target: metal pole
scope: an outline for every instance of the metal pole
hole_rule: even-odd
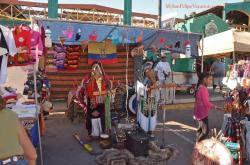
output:
[[[148,112],[148,134],[151,130],[151,119],[152,105],[152,101],[153,97],[152,99],[151,94],[150,92],[150,96],[147,96],[148,98],[149,109]]]
[[[162,20],[162,0],[159,0],[158,3],[158,20],[159,28],[162,28],[162,22],[161,24]]]
[[[132,11],[132,0],[124,0],[124,7],[123,20],[123,24],[126,25],[131,25],[131,21]]]
[[[222,15],[223,22],[224,21],[226,21],[226,14],[225,7],[222,12],[223,12]]]
[[[48,0],[48,17],[51,18],[56,18],[57,20],[58,16],[58,0]]]
[[[40,123],[39,119],[40,109],[38,109],[38,104],[37,89],[37,80],[36,82],[37,78],[36,74],[37,66],[37,61],[33,64],[33,70],[34,86],[34,94],[35,98],[36,110],[36,116],[38,125],[39,145],[40,157],[41,165],[43,165],[43,159],[42,144],[40,129]],[[34,19],[32,19],[32,28],[34,31]],[[38,51],[38,46],[36,46],[36,55]],[[35,59],[37,60],[39,59]]]
[[[202,56],[201,59],[202,57],[201,64],[201,74],[204,70],[204,33],[202,36]]]
[[[164,93],[164,104],[162,105],[163,107],[162,106],[163,112],[163,118],[162,121],[163,119],[162,123],[163,121],[162,129],[163,127],[162,132],[162,145],[159,147],[162,149],[166,148],[165,147],[165,129],[166,115],[166,108],[165,110],[166,106],[166,91],[165,86],[163,89],[165,90]],[[162,88],[160,88],[160,98],[161,96],[161,92]]]
[[[236,63],[235,52],[234,50],[233,52],[233,63],[235,64]]]

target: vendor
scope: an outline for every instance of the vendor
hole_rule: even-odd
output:
[[[92,70],[90,74],[89,74],[83,79],[82,84],[82,88],[80,94],[80,98],[84,99],[84,95],[87,103],[86,129],[88,130],[88,140],[92,140],[92,137],[98,136],[102,133],[106,131],[105,128],[105,99],[110,88],[110,82],[108,78],[109,77],[105,75],[100,62],[94,62],[92,66]]]
[[[171,69],[170,65],[167,61],[166,55],[165,53],[161,53],[161,61],[156,65],[155,70],[156,71],[159,85],[163,85],[169,83],[171,83]],[[173,90],[174,89],[164,88],[160,90],[160,98],[163,103],[164,99],[166,101],[171,101],[173,94]]]
[[[143,84],[148,87],[151,95],[149,96],[153,96],[154,95],[156,100],[159,101],[159,96],[156,94],[155,89],[151,89],[153,90],[150,89],[152,87],[156,87],[157,84],[155,71],[154,71],[153,67],[153,63],[152,61],[148,61],[144,64],[143,69],[144,67],[144,79]]]
[[[16,114],[10,110],[5,108],[5,103],[1,96],[0,98],[0,164],[3,165],[5,164],[8,165],[14,164],[19,165],[35,165],[37,156],[36,151],[31,142],[25,130],[19,121]]]
[[[153,69],[153,62],[149,61],[147,61],[144,65],[144,80],[143,84],[146,86],[151,86],[156,85],[156,78],[155,71]]]
[[[222,82],[225,75],[225,66],[224,62],[220,61],[222,60],[218,58],[218,59],[215,60],[217,61],[214,61],[210,69],[210,73],[212,73],[213,77],[213,88],[214,92],[216,88],[218,85],[220,89],[220,92],[222,92],[223,84]]]
[[[141,118],[140,124],[143,130],[144,129],[151,137],[155,137],[154,136],[152,131],[154,131],[156,127],[156,119],[157,113],[156,115],[157,107],[157,101],[159,101],[159,95],[157,87],[156,75],[154,70],[153,67],[153,62],[149,61],[147,61],[144,65],[144,80],[143,84],[147,87],[147,91],[145,94],[144,98],[146,99],[142,106],[140,107],[146,107],[140,110],[143,112],[139,114],[144,116],[142,116],[138,117]],[[150,108],[150,109],[148,108],[149,106]],[[147,124],[144,123],[149,123]],[[146,124],[146,128],[145,126]]]

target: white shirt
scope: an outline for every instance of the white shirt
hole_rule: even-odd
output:
[[[1,25],[0,26],[0,27],[3,32],[3,34],[4,36],[9,49],[9,55],[13,56],[17,53],[17,49],[16,47],[14,38],[12,33],[10,29]],[[8,72],[7,70],[8,56],[4,55],[2,61],[0,75],[0,84],[4,84],[6,82],[7,78],[7,72]],[[1,34],[0,36],[1,38]]]
[[[155,68],[155,70],[157,73],[158,78],[161,82],[161,80],[165,80],[165,76],[164,73],[167,74],[168,74],[168,78],[170,77],[170,74],[169,74],[171,71],[171,70],[170,66],[168,62],[164,62],[160,61],[160,63],[159,61]]]

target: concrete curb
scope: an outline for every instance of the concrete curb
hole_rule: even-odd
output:
[[[175,100],[173,104],[171,104],[165,105],[165,110],[184,110],[193,109],[194,107],[195,99],[193,98],[189,98],[191,99],[185,99]],[[212,102],[223,101],[224,101],[224,98],[220,97],[213,97],[210,99]],[[162,110],[162,108],[159,109]]]

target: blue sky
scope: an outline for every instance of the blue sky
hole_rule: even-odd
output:
[[[199,12],[207,9],[205,8],[198,9],[196,5],[194,9],[192,6],[190,9],[186,9],[170,8],[173,4],[176,5],[180,4],[197,5],[207,5],[211,6],[216,5],[221,5],[225,3],[241,2],[244,0],[193,0],[162,0],[163,2],[163,15],[166,14],[176,12],[178,15],[178,17],[182,17],[185,15],[183,14],[194,12],[192,11]],[[153,14],[157,14],[158,12],[158,0],[132,0],[133,2],[133,11],[136,12],[141,12]],[[95,4],[107,6],[115,8],[123,9],[123,0],[59,0],[59,3],[70,3],[91,4]],[[47,0],[24,0],[26,1],[47,2]],[[166,6],[168,5],[168,9]]]

